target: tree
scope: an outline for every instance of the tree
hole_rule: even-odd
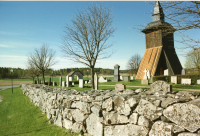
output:
[[[195,29],[199,29],[200,27],[200,2],[198,1],[165,1],[167,2],[162,2],[161,5],[166,12],[165,13],[166,19],[169,20],[176,30],[180,32],[180,36],[182,37],[182,41],[179,42],[184,43],[185,46],[186,44],[185,48],[191,48],[195,49],[196,48],[200,48],[199,45],[200,41],[184,34],[184,30]]]
[[[45,71],[49,71],[47,70],[52,66],[58,62],[56,61],[55,60],[55,51],[51,50],[47,44],[43,44],[39,49],[35,48],[33,53],[30,53],[29,57],[28,55],[28,62],[34,66],[35,68],[39,69],[39,70],[42,74],[43,79],[43,83],[45,83],[45,79],[44,77]]]
[[[28,68],[28,72],[31,77],[32,77],[33,81],[34,84],[34,78],[37,77],[37,80],[40,72],[39,69],[34,66],[34,64],[31,64],[29,61],[28,65],[29,63]]]
[[[200,75],[200,49],[196,49],[191,51],[187,54],[185,65],[185,68],[190,69],[190,68],[194,68],[198,69]]]
[[[107,40],[112,36],[115,30],[112,26],[113,19],[110,10],[105,7],[94,5],[95,6],[88,7],[87,10],[83,11],[84,12],[79,11],[76,15],[74,19],[72,19],[72,26],[68,25],[66,25],[66,32],[65,30],[66,35],[63,38],[63,43],[61,47],[62,50],[65,54],[68,59],[74,61],[74,62],[83,64],[91,68],[92,86],[93,90],[94,88],[94,68],[97,60],[103,59],[107,58],[111,56],[112,52],[106,52],[104,51],[113,45],[111,44],[107,44]]]
[[[138,54],[136,54],[132,56],[129,60],[127,64],[127,69],[131,75],[137,74],[137,72],[139,68],[140,64],[142,60],[142,57]]]

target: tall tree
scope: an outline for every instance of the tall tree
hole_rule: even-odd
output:
[[[91,68],[92,86],[93,90],[94,88],[94,68],[97,60],[102,59],[104,59],[110,57],[113,52],[106,52],[104,51],[113,45],[111,44],[107,44],[107,40],[112,36],[115,30],[112,26],[113,20],[112,14],[111,13],[109,9],[100,5],[100,6],[95,5],[90,7],[89,7],[84,11],[79,11],[76,15],[74,19],[72,19],[72,26],[68,25],[66,25],[66,32],[65,30],[66,35],[63,38],[63,43],[61,47],[62,50],[65,54],[68,59],[73,61],[79,63],[83,64]]]
[[[142,57],[138,54],[136,54],[132,56],[129,60],[127,64],[127,69],[131,75],[137,74],[137,72],[139,68],[140,64],[142,60]]]
[[[38,69],[39,69],[42,74],[43,79],[43,83],[45,83],[45,79],[44,77],[45,71],[46,71],[52,66],[58,62],[56,61],[55,60],[55,52],[52,48],[51,50],[47,44],[43,44],[40,48],[35,48],[33,53],[32,51],[28,57],[28,62],[29,62],[33,65]]]
[[[200,49],[195,49],[193,50],[188,53],[186,57],[185,68],[190,69],[190,68],[194,68],[198,70],[198,71],[200,75]]]

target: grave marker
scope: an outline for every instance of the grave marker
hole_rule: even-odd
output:
[[[79,87],[82,88],[83,88],[84,85],[83,80],[84,79],[79,79]]]
[[[177,76],[171,76],[171,83],[177,84]]]
[[[123,81],[130,82],[130,76],[128,75],[123,75]]]
[[[115,82],[119,82],[120,79],[119,74],[119,69],[120,67],[117,63],[114,67],[114,79],[111,81]]]
[[[69,76],[67,74],[66,79],[66,86],[69,87]]]
[[[60,76],[60,82],[59,86],[62,86],[62,76]]]
[[[198,79],[197,82],[197,84],[200,84],[200,79]]]
[[[181,80],[181,84],[191,85],[191,79],[187,78],[182,78]]]

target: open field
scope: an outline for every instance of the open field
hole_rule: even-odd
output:
[[[31,103],[29,98],[24,95],[23,96],[22,90],[18,87],[19,88],[14,88],[14,92],[13,95],[11,89],[7,89],[2,91],[0,91],[0,96],[1,96],[3,100],[0,104],[0,135],[5,136],[17,135],[24,136],[78,136],[78,134],[72,134],[68,129],[67,133],[66,130],[67,129],[56,126],[53,124],[49,124],[47,119],[46,114],[42,114],[42,111],[32,103]]]

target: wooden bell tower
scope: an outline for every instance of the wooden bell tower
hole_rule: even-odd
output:
[[[174,48],[174,34],[175,30],[172,25],[164,21],[164,14],[161,6],[158,0],[154,8],[153,18],[153,22],[149,23],[146,28],[141,31],[145,33],[146,41],[146,49],[137,74],[136,79],[143,79],[144,74],[144,70],[146,69],[150,70],[151,76],[162,75],[164,75],[164,70],[168,69],[169,71],[169,75],[172,75],[181,74],[182,67]]]

